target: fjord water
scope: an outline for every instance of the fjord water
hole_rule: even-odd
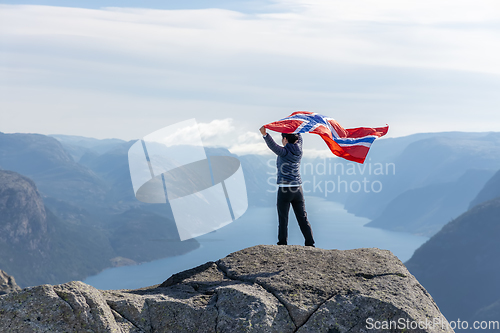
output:
[[[173,274],[202,264],[208,261],[215,261],[233,252],[259,244],[276,244],[277,234],[277,215],[275,206],[249,208],[244,215],[232,223],[216,231],[196,238],[201,247],[184,255],[166,258],[138,265],[121,267],[107,269],[97,275],[87,278],[84,282],[100,289],[132,289],[144,287],[161,283]],[[365,218],[357,217],[343,209],[343,205],[317,197],[306,196],[306,207],[316,243],[316,247],[326,249],[348,249],[374,247],[390,250],[404,262],[410,258],[415,250],[429,238],[414,235],[407,233],[390,231],[363,226],[371,220]],[[288,245],[303,245],[304,240],[291,208],[290,212]]]

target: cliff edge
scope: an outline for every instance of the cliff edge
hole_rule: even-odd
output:
[[[118,290],[102,291],[80,282],[32,287],[0,296],[0,332],[176,332],[274,332],[278,333],[293,332],[335,333],[348,332],[453,332],[432,298],[400,261],[390,251],[377,249],[327,250],[298,246],[259,245],[233,253],[223,258],[174,275],[161,284],[136,290]],[[391,328],[384,327],[392,322],[400,326]]]

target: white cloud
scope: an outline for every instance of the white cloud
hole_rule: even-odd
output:
[[[271,153],[260,133],[247,131],[249,132],[240,133],[235,141],[228,147],[231,152],[237,155],[254,154],[260,154],[262,155],[271,154]]]
[[[207,142],[212,142],[211,140],[218,139],[216,138],[220,136],[234,133],[235,129],[233,123],[233,119],[229,118],[224,119],[217,119],[213,120],[209,123],[202,123],[198,124],[199,129],[202,139]]]
[[[436,0],[432,1],[368,0],[278,0],[279,13],[247,14],[221,9],[187,10],[156,10],[121,8],[109,8],[98,10],[42,6],[0,5],[0,41],[2,45],[0,71],[1,99],[0,130],[45,132],[130,138],[184,119],[195,118],[206,125],[205,139],[216,143],[213,129],[252,133],[263,124],[283,117],[296,110],[312,110],[334,117],[347,127],[391,125],[391,134],[402,135],[421,131],[497,129],[500,124],[497,89],[500,72],[500,10],[498,0]],[[257,141],[235,142],[233,151],[258,150]]]
[[[497,20],[499,16],[498,11],[500,8],[498,1],[492,0],[480,0],[476,1],[466,0],[423,0],[417,1],[383,0],[374,1],[370,0],[353,0],[349,1],[337,0],[293,0],[288,3],[302,4],[304,12],[312,13],[318,17],[322,17],[328,20],[378,22],[398,23],[411,24],[411,23],[422,24],[463,23],[471,22],[473,23]]]
[[[232,153],[240,156],[249,154],[270,155],[271,155],[271,153],[264,142],[258,142],[258,143],[236,144],[230,147],[229,146],[229,151]]]
[[[449,68],[500,74],[500,50],[496,46],[500,41],[497,29],[492,30],[483,24],[498,23],[500,10],[499,2],[490,0],[466,1],[431,0],[417,2],[389,0],[375,1],[368,0],[304,1],[280,1],[292,8],[300,6],[301,10],[296,12],[249,15],[222,9],[184,10],[158,10],[109,8],[101,10],[37,6],[23,6],[1,5],[1,20],[8,29],[4,29],[4,38],[14,38],[23,44],[34,37],[47,39],[61,48],[65,47],[62,43],[69,37],[77,42],[66,47],[69,51],[80,43],[86,43],[90,51],[99,53],[103,52],[122,53],[125,57],[141,56],[143,60],[186,62],[192,64],[196,61],[199,65],[222,64],[220,57],[227,59],[249,53],[293,57],[303,57],[313,60],[394,66],[411,66]],[[87,58],[87,54],[72,54],[77,58]],[[100,58],[97,62],[110,62],[111,59]]]
[[[215,119],[208,123],[198,123],[198,126],[201,136],[204,145],[210,147],[222,147],[227,148],[230,152],[238,155],[253,154],[269,154],[270,152],[261,135],[256,131],[254,132],[246,131],[242,125],[235,125],[233,119],[229,118],[224,119]]]

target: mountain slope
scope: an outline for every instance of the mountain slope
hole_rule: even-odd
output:
[[[60,283],[66,281],[83,278],[89,275],[97,273],[103,269],[110,266],[110,259],[114,257],[114,252],[105,236],[96,229],[81,225],[63,222],[45,207],[33,181],[14,172],[8,171],[0,171],[0,268],[15,276],[20,286],[34,285],[44,283]]]
[[[14,172],[8,171],[0,170],[0,242],[25,247],[29,250],[35,250],[42,253],[46,251],[43,244],[48,232],[47,220],[47,216],[43,201],[40,196],[33,181]]]
[[[490,200],[495,198],[500,197],[500,169],[491,177],[474,199],[470,202],[469,209],[479,204]]]
[[[500,236],[500,199],[494,199],[473,208],[446,225],[435,235],[418,249],[406,264],[409,269],[433,296],[448,320],[454,320],[458,318],[462,320],[471,319],[475,312],[491,304],[500,299],[500,285],[497,280],[500,275],[500,244],[498,240]]]
[[[83,279],[113,265],[117,260],[142,262],[186,253],[200,245],[194,240],[180,241],[173,221],[157,214],[139,209],[126,211],[120,214],[101,216],[103,221],[93,222],[94,216],[85,210],[61,201],[50,199],[50,204],[57,208],[56,215],[46,207],[33,181],[15,172],[0,170],[0,268],[15,276],[19,285],[23,287],[46,283],[58,283]]]

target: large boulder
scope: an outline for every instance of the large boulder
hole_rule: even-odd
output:
[[[0,297],[0,332],[8,332],[176,332],[274,332],[278,333],[293,332],[335,333],[342,332],[401,332],[406,326],[408,332],[453,332],[432,298],[391,251],[375,249],[327,250],[298,246],[276,246],[260,245],[233,253],[222,259],[174,275],[161,284],[137,290],[100,291],[81,282],[72,282],[56,286],[46,285],[29,288]],[[419,322],[421,328],[414,328]],[[384,327],[391,324],[393,328]]]

